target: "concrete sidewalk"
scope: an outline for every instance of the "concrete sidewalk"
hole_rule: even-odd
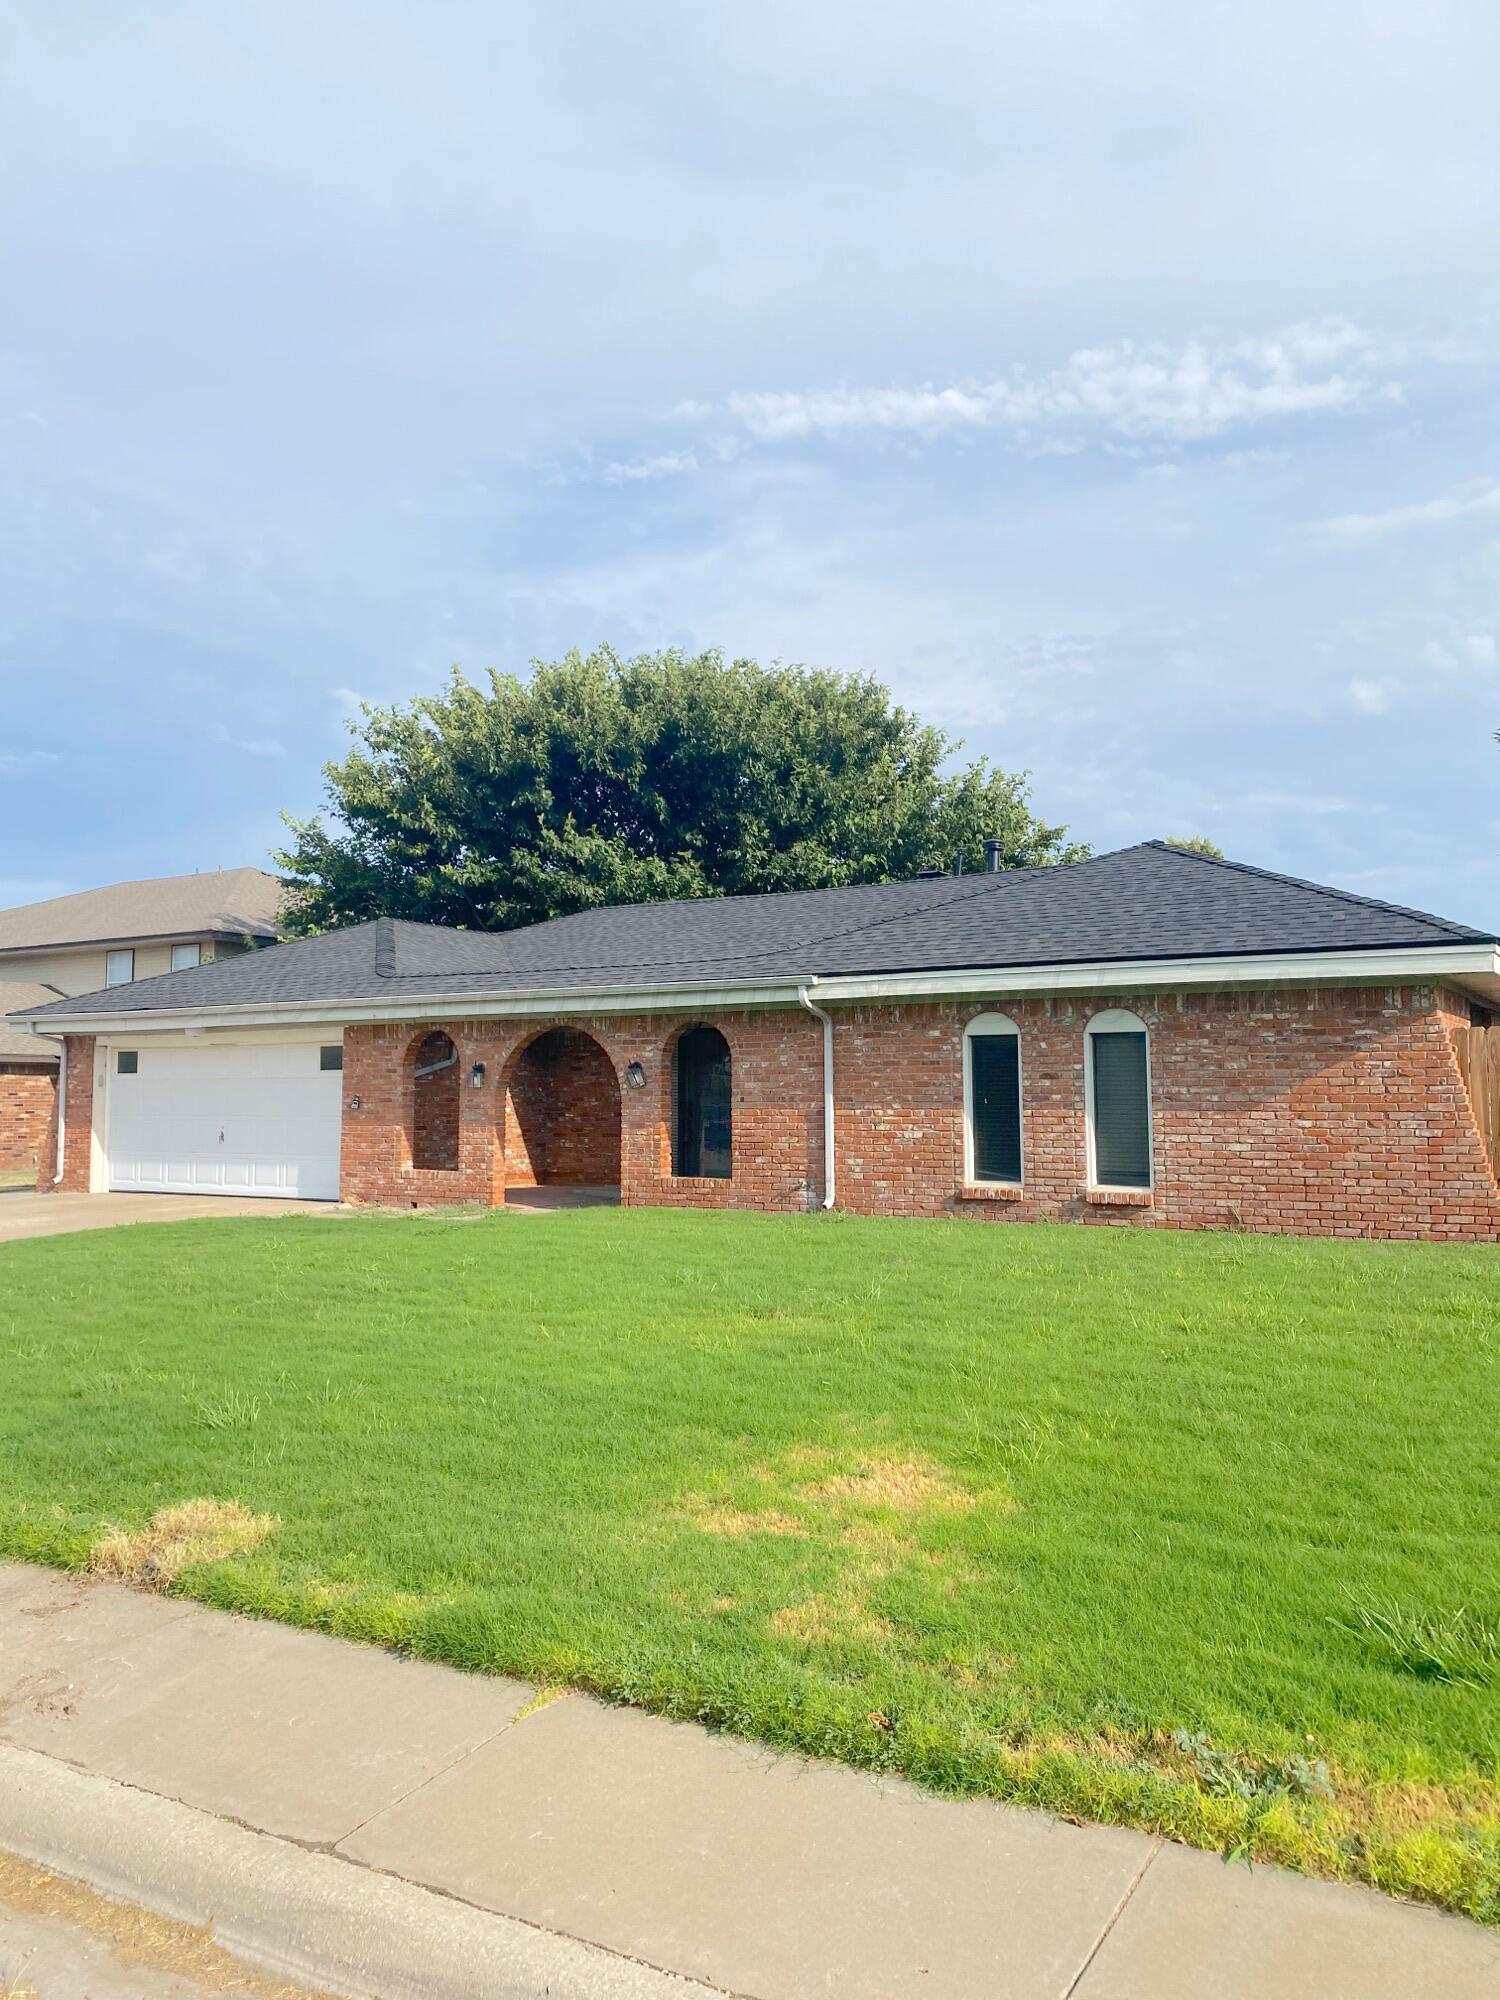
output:
[[[279,1198],[111,1193],[90,1194],[45,1192],[22,1188],[0,1190],[0,1244],[38,1237],[142,1223],[156,1223],[246,1215],[264,1218],[292,1214],[346,1214],[336,1203]]]
[[[575,1695],[538,1703],[534,1690],[23,1566],[0,1567],[0,1847],[171,1916],[214,1926],[221,1943],[277,1971],[342,1994],[686,1996],[712,1992],[790,2000],[816,1995],[874,2000],[1387,2000],[1500,1996],[1500,1935],[1364,1891],[1241,1866],[1118,1829],[1080,1828],[990,1803],[933,1801],[907,1786],[767,1752]]]

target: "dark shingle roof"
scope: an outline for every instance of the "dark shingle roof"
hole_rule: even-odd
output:
[[[472,932],[386,919],[62,1002],[47,1011],[80,1014],[473,994],[499,999],[539,992],[792,981],[796,978],[1336,950],[1357,951],[1494,941],[1491,934],[1387,903],[1152,842],[1066,866],[815,891],[616,907],[584,912],[507,934]]]

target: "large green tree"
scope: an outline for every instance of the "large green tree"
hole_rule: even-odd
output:
[[[292,841],[277,858],[291,891],[294,925],[311,931],[377,914],[502,930],[602,904],[873,882],[908,877],[924,866],[981,868],[986,838],[999,837],[1006,867],[1069,861],[1086,852],[1032,814],[1025,775],[994,770],[983,760],[948,769],[957,745],[903,708],[875,678],[670,651],[625,660],[604,649],[536,667],[529,678],[494,672],[482,688],[455,671],[444,692],[387,709],[367,705],[353,726],[355,749],[325,769],[331,821],[287,819]]]

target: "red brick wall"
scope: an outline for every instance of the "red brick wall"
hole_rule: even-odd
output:
[[[506,1185],[618,1186],[621,1175],[621,1091],[612,1062],[599,1042],[577,1029],[558,1027],[527,1043],[512,1068],[508,1114],[509,1151]]]
[[[459,1163],[457,1173],[433,1174],[413,1167],[410,1138],[414,1108],[410,1053],[426,1031],[420,1021],[387,1026],[352,1025],[345,1030],[341,1189],[344,1200],[389,1205],[503,1199],[505,1187],[536,1184],[536,1077],[521,1073],[526,1047],[557,1026],[599,1045],[601,1058],[589,1057],[588,1112],[579,1108],[586,1093],[571,1086],[543,1173],[587,1176],[587,1184],[621,1184],[623,1203],[798,1210],[815,1204],[822,1186],[821,1031],[816,1020],[798,1011],[715,1017],[731,1048],[734,1084],[734,1172],[731,1180],[671,1178],[672,1050],[678,1033],[695,1018],[603,1016],[573,1023],[496,1021],[443,1023],[460,1052]],[[608,1062],[620,1094],[618,1171],[608,1133],[613,1100],[603,1098],[603,1063]],[[625,1087],[625,1070],[632,1061],[641,1063],[647,1081],[641,1090]],[[486,1066],[482,1088],[469,1087],[473,1063]]]
[[[0,1171],[28,1171],[38,1164],[51,1127],[56,1086],[56,1070],[7,1070],[0,1064]]]
[[[866,1213],[932,1214],[960,1212],[1020,1220],[1045,1219],[1292,1233],[1495,1240],[1500,1236],[1500,1201],[1458,1072],[1443,1006],[1431,989],[1351,989],[996,1001],[1021,1029],[1025,1185],[1020,1199],[964,1199],[960,1037],[977,1003],[853,1010],[840,1016],[836,1039],[839,1205]],[[1091,1013],[1128,1006],[1150,1029],[1155,1186],[1150,1198],[1091,1199],[1087,1191],[1083,1032]]]
[[[423,1037],[410,1056],[413,1072],[412,1157],[418,1168],[437,1171],[458,1171],[460,1156],[459,1138],[461,1069],[452,1040],[441,1030]]]
[[[40,1149],[38,1187],[40,1191],[88,1192],[90,1176],[95,1040],[92,1036],[65,1036],[67,1089],[64,1173],[60,1182],[54,1183],[56,1152],[56,1122],[60,1094],[53,1090],[50,1111]]]
[[[1005,1000],[838,1009],[835,1038],[839,1205],[857,1212],[1093,1221],[1127,1225],[1500,1241],[1500,1190],[1485,1158],[1453,1050],[1452,1026],[1467,1019],[1467,1004],[1429,987]],[[620,1181],[624,1203],[797,1211],[818,1206],[822,1189],[821,1025],[796,1009],[715,1016],[732,1049],[734,1123],[733,1178],[675,1181],[670,1172],[673,1043],[691,1018],[602,1016],[580,1022],[444,1022],[458,1052],[458,1168],[446,1173],[413,1167],[413,1051],[432,1024],[354,1025],[344,1031],[342,1195],[348,1201],[406,1205],[459,1200],[493,1202],[537,1176],[535,1120],[528,1144],[524,1051],[540,1033],[565,1025],[575,1049],[555,1128],[542,1142],[543,1169],[607,1180],[597,1148],[608,1142],[604,1064],[620,1088]],[[1107,1206],[1085,1188],[1084,1031],[1091,1014],[1110,1006],[1130,1006],[1150,1028],[1156,1185],[1150,1195]],[[1005,1010],[1021,1032],[1025,1184],[1018,1199],[973,1199],[963,1191],[962,1027],[985,1006]],[[69,1037],[68,1166],[64,1186],[88,1187],[93,1039]],[[629,1063],[642,1064],[645,1088],[624,1087]],[[482,1087],[470,1085],[472,1064],[484,1064]]]

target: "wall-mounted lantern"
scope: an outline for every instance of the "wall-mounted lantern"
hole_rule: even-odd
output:
[[[634,1060],[627,1065],[625,1072],[625,1081],[628,1088],[637,1090],[645,1087],[646,1079],[644,1068],[640,1061]]]
[[[349,1109],[353,1111],[361,1110],[362,1100],[359,1094],[353,1094],[349,1100]]]
[[[483,1087],[486,1072],[485,1063],[477,1061],[472,1064],[469,1081],[470,1087],[477,1090]]]

